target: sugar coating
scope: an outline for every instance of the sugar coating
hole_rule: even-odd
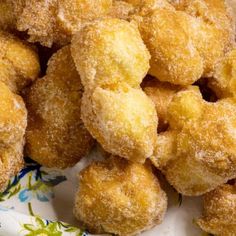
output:
[[[0,137],[1,147],[0,170],[0,192],[4,191],[7,185],[10,178],[19,172],[23,166],[24,162],[23,157],[23,149],[25,141],[24,138],[27,122],[27,112],[23,101],[21,97],[12,93],[8,87],[2,82],[0,82]]]
[[[153,152],[153,148],[157,135],[156,131],[157,117],[154,105],[141,89],[128,88],[127,91],[113,91],[104,89],[97,87],[92,94],[85,92],[82,101],[82,119],[90,133],[100,142],[104,149],[111,153],[115,153],[136,162],[144,162],[145,158],[151,156]]]
[[[137,29],[136,25],[130,23],[123,20],[115,19],[105,19],[93,23],[84,28],[81,32],[73,37],[72,44],[72,55],[82,80],[82,82],[86,89],[92,90],[98,86],[113,89],[128,85],[135,88],[138,88],[149,68],[149,63],[150,55],[141,39],[140,35]]]
[[[21,14],[24,8],[25,4],[25,0],[1,0],[0,3],[0,28],[1,30],[12,31],[14,32],[16,29],[16,25],[18,16]]]
[[[179,85],[189,85],[195,82],[202,76],[211,77],[217,63],[234,45],[234,22],[228,7],[224,1],[197,0],[195,1],[173,1],[177,4],[174,4],[170,1],[176,8],[161,7],[160,6],[149,9],[149,11],[138,11],[130,18],[138,23],[140,32],[144,41],[152,56],[150,63],[151,67],[149,73],[160,80]]]
[[[83,90],[81,82],[70,53],[70,47],[66,46],[52,56],[48,63],[48,67],[46,76],[35,81],[35,83],[31,86],[27,92],[25,100],[29,114],[26,136],[26,153],[33,159],[39,163],[46,166],[51,167],[66,168],[75,164],[84,156],[88,153],[92,145],[93,141],[90,135],[84,126],[80,118],[81,112],[80,113],[81,99]]]
[[[144,91],[150,99],[154,102],[158,117],[159,121],[158,126],[158,131],[164,131],[168,127],[167,114],[168,107],[172,99],[176,93],[182,89],[182,87],[181,86],[177,86],[166,82],[161,82],[159,81],[155,78],[148,78],[148,79],[144,81],[142,87]]]
[[[216,94],[218,98],[222,98],[231,97],[236,95],[236,49],[234,49],[227,54],[224,59],[219,62],[217,66],[214,74],[214,78],[213,78],[209,81],[208,86],[213,89],[213,90]]]
[[[45,46],[50,47],[54,44],[61,46],[68,44],[70,42],[72,34],[80,30],[83,25],[95,19],[108,16],[112,7],[112,0],[35,0],[16,0],[18,1],[8,0],[0,3],[0,13],[4,12],[0,17],[0,28],[7,30],[13,30],[11,29],[27,32],[29,42],[38,42]]]
[[[203,211],[203,215],[199,220],[198,218],[197,224],[205,231],[209,233],[213,234],[217,236],[231,236],[235,235],[236,229],[236,186],[234,185],[225,184],[210,192],[204,195],[204,200],[203,202],[204,206]]]
[[[106,16],[109,12],[111,7],[112,7],[112,0],[58,0],[58,9],[57,18],[60,24],[64,27],[66,31],[70,31],[67,33],[71,34],[71,32],[77,32],[81,29],[81,25],[86,21],[91,21],[96,19],[102,17]]]
[[[40,71],[40,67],[39,60],[38,56],[34,49],[29,45],[10,34],[0,31],[0,81],[4,82],[13,92],[20,93],[20,91],[38,77]]]
[[[204,76],[211,76],[214,71],[215,66],[218,60],[227,52],[232,49],[235,39],[235,21],[232,14],[232,10],[229,6],[225,0],[181,0],[176,1],[174,0],[176,8],[185,12],[196,18],[204,21],[208,26],[205,30],[202,28],[204,34],[201,35],[202,39],[197,40],[198,44],[198,49],[205,61]],[[198,38],[199,36],[199,32],[195,30],[195,37]],[[207,38],[211,35],[212,33],[212,38]],[[219,43],[221,43],[221,47]]]
[[[82,29],[79,34],[73,37],[71,48],[73,58],[82,80],[85,89],[85,93],[82,100],[82,119],[86,127],[92,135],[103,147],[107,152],[124,157],[133,161],[144,162],[146,158],[152,155],[154,145],[156,138],[156,131],[158,121],[154,105],[141,89],[139,85],[149,69],[149,60],[150,56],[141,38],[136,25],[120,19],[104,19],[93,23]]]
[[[114,0],[111,8],[108,15],[113,18],[117,18],[121,19],[128,20],[129,16],[134,10],[134,8],[132,4],[125,2],[121,0]]]
[[[151,54],[150,69],[149,73],[157,78],[161,81],[179,85],[186,85],[191,84],[200,78],[203,72],[203,61],[201,56],[195,46],[190,34],[191,27],[190,26],[191,17],[185,13],[175,11],[167,9],[158,9],[147,15],[143,16],[134,16],[134,20],[138,22],[141,35]]]
[[[236,102],[235,98],[224,99],[220,100],[215,103],[210,103],[203,100],[198,90],[193,89],[188,90],[177,93],[172,100],[168,109],[168,121],[170,125],[169,130],[159,135],[156,150],[156,154],[151,158],[155,166],[161,169],[169,182],[179,192],[185,195],[194,196],[203,194],[212,190],[231,179],[236,177],[236,150],[235,146],[236,138]]]
[[[152,172],[150,166],[129,162],[118,157],[111,157],[104,162],[94,162],[80,173],[79,177],[80,183],[80,187],[76,195],[75,206],[74,213],[78,220],[92,233],[100,234],[101,233],[108,233],[125,236],[130,235],[135,235],[156,225],[161,222],[166,211],[167,203],[166,193],[161,188],[157,179]]]
[[[58,27],[56,23],[57,5],[57,0],[25,0],[25,6],[23,9],[22,13],[18,15],[17,20],[17,30],[22,31],[26,31],[29,36],[29,42],[38,42],[45,46],[50,47],[52,46],[53,42],[55,42],[59,45],[63,45],[69,43],[69,39],[67,35],[62,29]]]

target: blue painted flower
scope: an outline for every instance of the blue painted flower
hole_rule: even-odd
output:
[[[42,182],[38,182],[29,188],[24,189],[21,191],[20,192],[18,196],[21,202],[30,202],[32,198],[35,198],[42,202],[47,202],[52,198],[54,197],[54,192],[53,194],[52,188],[46,185]]]
[[[29,202],[33,198],[37,199],[42,202],[47,202],[52,198],[54,197],[53,188],[55,186],[66,180],[66,177],[62,175],[59,171],[57,171],[42,167],[36,163],[29,163],[29,166],[28,166],[22,170],[20,174],[22,175],[26,175],[28,179],[28,183],[26,188],[23,188],[20,192],[18,196],[21,202]]]

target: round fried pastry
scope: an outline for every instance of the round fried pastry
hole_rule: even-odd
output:
[[[82,86],[80,80],[70,53],[70,47],[66,46],[53,55],[49,61],[46,76],[35,81],[35,82],[29,89],[26,94],[26,102],[29,113],[28,124],[26,136],[26,153],[33,159],[44,166],[53,167],[64,168],[75,165],[81,158],[87,154],[93,143],[90,135],[84,127],[80,117],[81,113],[80,111],[82,92]]]
[[[76,194],[75,207],[74,213],[77,218],[90,232],[99,234],[102,233],[111,233],[117,235],[135,235],[160,223],[161,223],[167,207],[167,200],[165,192],[161,188],[157,179],[152,172],[150,166],[132,163],[118,157],[112,157],[103,162],[94,162],[80,173],[80,188]]]
[[[154,105],[141,89],[140,84],[149,67],[149,60],[150,56],[142,40],[135,24],[119,19],[102,19],[104,20],[96,21],[85,27],[79,33],[73,37],[71,47],[72,55],[81,78],[85,91],[82,104],[82,119],[86,127],[92,135],[103,147],[107,152],[124,157],[130,160],[142,162],[153,153],[154,146],[158,121]]]
[[[13,92],[20,93],[24,87],[28,85],[38,77],[40,71],[40,67],[39,60],[37,53],[29,45],[10,34],[0,31],[0,80],[6,84]]]
[[[168,109],[168,121],[170,125],[169,130],[159,135],[156,147],[156,154],[151,158],[154,164],[157,168],[161,169],[168,181],[179,193],[190,196],[201,195],[212,190],[236,176],[236,150],[235,146],[236,138],[234,134],[236,127],[236,102],[235,98],[223,99],[213,103],[207,102],[203,100],[200,93],[196,90],[191,89],[177,93],[172,100]]]
[[[203,215],[199,220],[198,218],[197,224],[205,231],[209,233],[213,234],[217,236],[231,236],[235,234],[236,230],[236,186],[234,185],[225,184],[210,192],[204,195],[203,207]]]

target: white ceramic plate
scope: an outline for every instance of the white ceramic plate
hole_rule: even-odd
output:
[[[53,236],[66,235],[87,235],[87,233],[76,228],[77,223],[72,213],[74,197],[77,187],[77,175],[80,170],[88,164],[86,160],[90,161],[98,158],[98,154],[95,150],[91,153],[89,158],[85,158],[76,166],[70,169],[64,171],[45,168],[31,161],[27,161],[26,167],[15,177],[10,182],[7,191],[0,195],[0,235],[5,236],[18,236],[23,235],[32,236],[41,234]],[[162,224],[142,234],[142,236],[199,236],[203,234],[193,222],[200,214],[201,210],[201,198],[183,198],[170,187],[166,186],[166,190],[168,194],[169,207],[165,218]]]

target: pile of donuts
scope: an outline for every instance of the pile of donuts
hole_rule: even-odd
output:
[[[224,0],[3,0],[0,3],[0,190],[4,191],[10,178],[19,172],[24,165],[24,156],[28,156],[43,166],[63,169],[74,166],[83,158],[89,158],[90,151],[97,145],[104,157],[104,161],[93,161],[79,173],[79,189],[75,197],[74,213],[80,224],[90,232],[96,234],[106,233],[123,236],[136,235],[161,223],[167,210],[167,196],[158,177],[160,173],[176,191],[185,196],[203,196],[204,202],[203,216],[197,220],[197,225],[207,232],[215,235],[226,236],[236,235],[236,138],[236,63],[235,22],[232,5]]]

